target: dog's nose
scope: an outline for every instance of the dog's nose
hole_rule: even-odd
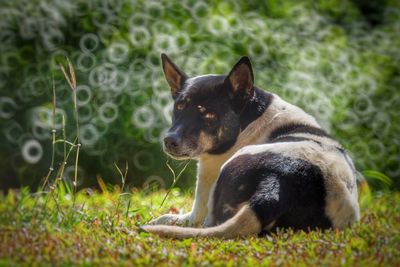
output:
[[[179,146],[180,141],[178,134],[174,133],[168,133],[164,139],[164,144],[166,148],[170,151],[176,151],[176,150]]]

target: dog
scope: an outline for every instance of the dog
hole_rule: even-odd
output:
[[[167,214],[153,220],[147,225],[142,226],[142,230],[165,237],[179,238],[204,237],[232,238],[270,232],[280,228],[291,228],[297,230],[327,229],[331,228],[342,229],[349,226],[360,218],[356,180],[357,172],[351,159],[342,146],[323,130],[314,118],[300,108],[286,102],[276,95],[262,90],[254,85],[254,77],[250,59],[245,55],[234,66],[228,75],[207,75],[190,78],[165,55],[161,54],[162,67],[174,101],[172,124],[164,139],[164,152],[176,159],[194,159],[198,160],[195,199],[191,212],[184,214]]]

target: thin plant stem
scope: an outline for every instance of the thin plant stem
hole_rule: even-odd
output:
[[[131,203],[131,197],[128,202],[127,208],[126,211],[126,217],[125,215],[126,219],[127,219],[129,215],[129,211]]]
[[[75,160],[74,177],[74,183],[73,181],[74,189],[74,199],[73,204],[75,207],[76,196],[77,190],[78,170],[79,157],[81,145],[80,142],[80,137],[79,118],[79,114],[77,108],[77,96],[76,83],[73,91],[74,97],[74,109],[76,125],[76,129],[77,135],[76,134],[77,143],[77,147]],[[71,71],[72,70],[73,70],[72,66],[69,62],[70,66],[71,75],[74,81],[75,79],[75,78],[73,74],[75,72]]]
[[[79,136],[80,138],[79,119],[79,114],[77,108],[77,89],[75,72],[73,66],[68,58],[67,57],[69,72],[69,76],[64,68],[60,63],[60,67],[64,75],[64,76],[73,92],[74,110],[75,119],[76,125],[76,147],[75,166],[74,171],[73,192],[73,207],[75,207],[77,189],[78,171],[79,155],[81,146]]]
[[[47,174],[41,188],[41,191],[43,191],[47,184],[50,177],[54,170],[55,153],[56,135],[55,123],[56,109],[56,99],[55,86],[54,77],[52,77],[53,88],[53,92],[52,111],[52,131],[51,129],[52,135],[52,153],[51,162],[48,173]]]
[[[44,191],[52,174],[54,170],[55,152],[55,144],[56,134],[55,123],[56,103],[56,98],[55,87],[54,76],[52,76],[52,89],[53,93],[52,106],[52,131],[51,129],[52,135],[52,155],[49,170],[44,180],[40,190],[42,192]],[[35,199],[34,208],[36,209],[38,202],[38,198]]]
[[[50,188],[50,195],[53,197],[55,190],[57,187],[60,181],[61,181],[64,174],[65,168],[66,165],[70,155],[74,147],[71,146],[71,147],[63,160],[59,169],[57,173],[56,178],[54,183]],[[46,208],[47,203],[47,199],[46,197],[45,206]]]
[[[64,143],[63,150],[63,154],[65,160],[66,157],[66,141],[67,143],[66,136],[66,126],[65,117],[66,116],[62,115],[62,131]]]
[[[123,194],[125,184],[128,171],[128,162],[126,162],[125,172],[123,173],[116,163],[114,161],[114,165],[118,172],[119,172],[121,179],[122,184],[121,185],[121,191],[118,197],[118,200],[116,209],[114,217],[115,216],[116,216],[118,212],[121,200],[121,197]],[[119,220],[119,217],[118,218]]]
[[[74,199],[73,203],[75,207],[76,196],[77,190],[78,170],[79,157],[81,145],[80,142],[80,137],[79,118],[79,114],[77,108],[77,93],[76,86],[73,91],[74,99],[74,111],[76,124],[76,128],[77,136],[76,134],[77,143],[77,147],[75,160],[74,177],[74,183],[73,181],[74,189]],[[73,70],[72,66],[69,62],[70,66],[70,70]]]
[[[68,152],[66,150],[66,142],[65,142],[64,143],[64,149],[63,154],[64,156],[57,173],[56,176],[55,180],[53,184],[50,188],[50,194],[56,202],[56,206],[58,204],[54,195],[55,190],[57,189],[58,185],[61,181],[64,174],[65,167],[69,158],[70,154],[75,146],[71,146]],[[63,136],[64,140],[66,141],[65,118],[66,117],[62,116],[62,128]],[[48,199],[46,197],[45,206],[46,207]],[[76,140],[75,138],[74,142],[75,144]]]
[[[55,143],[61,143],[59,142],[64,143],[65,143],[71,146],[75,146],[76,144],[73,143],[68,141],[68,140],[61,139],[57,139],[56,141],[55,139]]]
[[[77,184],[78,168],[79,158],[80,146],[81,146],[79,142],[78,141],[77,146],[75,161],[74,176],[73,186],[74,186],[73,202],[73,206],[75,206],[77,190]]]
[[[175,172],[170,165],[168,161],[166,163],[167,167],[169,168],[173,175],[173,181],[172,185],[171,185],[163,199],[161,204],[159,208],[161,208],[163,205],[165,201],[170,193],[172,189],[176,184],[179,180],[181,176],[186,169],[190,162],[190,160],[188,160],[185,164],[184,166],[177,176],[176,176]]]

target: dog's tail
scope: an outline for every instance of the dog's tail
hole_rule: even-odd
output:
[[[261,230],[261,224],[259,220],[253,210],[248,205],[244,205],[233,217],[222,224],[214,227],[204,228],[193,228],[173,226],[161,225],[148,225],[142,226],[142,229],[147,232],[156,234],[163,237],[179,238],[179,239],[195,237],[211,237],[228,238],[226,239],[242,236],[259,233]]]

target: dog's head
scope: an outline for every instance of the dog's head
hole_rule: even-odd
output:
[[[223,153],[233,146],[240,131],[240,115],[248,102],[254,96],[254,79],[251,64],[248,57],[243,57],[237,62],[228,75],[210,75],[198,76],[190,78],[181,70],[163,53],[161,56],[164,73],[171,90],[174,101],[172,124],[164,139],[164,151],[173,157],[178,159],[191,158],[196,158],[206,153],[211,154],[219,154]]]

